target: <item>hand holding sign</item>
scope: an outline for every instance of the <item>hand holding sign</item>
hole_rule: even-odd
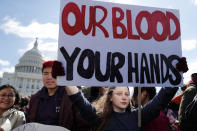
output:
[[[183,57],[179,59],[177,65],[176,63],[176,68],[179,72],[183,72],[184,73],[188,71],[189,70],[188,67],[187,62],[185,57]]]
[[[62,63],[58,61],[54,61],[52,68],[52,77],[55,78],[58,76],[64,76],[65,74],[63,66],[62,68]]]
[[[54,61],[52,68],[52,77],[55,78],[58,76],[64,76],[65,74],[65,72],[61,62],[57,61]],[[68,95],[74,94],[78,92],[78,88],[75,86],[65,86],[66,92],[67,90]]]

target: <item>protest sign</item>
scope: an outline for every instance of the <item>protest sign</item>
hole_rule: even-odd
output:
[[[182,56],[181,47],[180,25],[179,16],[179,11],[172,9],[165,9],[130,5],[118,4],[106,2],[79,0],[61,0],[58,49],[58,60],[62,62],[65,69],[65,77],[58,77],[58,84],[61,85],[96,86],[178,86],[182,85],[182,75],[175,69],[175,65],[180,57]]]

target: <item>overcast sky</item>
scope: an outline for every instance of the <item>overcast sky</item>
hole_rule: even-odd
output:
[[[45,60],[52,59],[57,59],[57,54],[59,19],[60,2],[57,0],[0,0],[0,49],[0,78],[3,72],[14,72],[14,67],[18,62],[19,58],[22,56],[24,52],[32,48],[36,37],[38,37],[38,48],[42,53]],[[106,1],[127,4],[140,5],[154,7],[175,9],[179,9],[180,13],[181,33],[182,44],[182,48],[183,56],[187,57],[188,64],[190,70],[184,74],[184,82],[186,83],[189,81],[191,73],[197,72],[197,25],[196,27],[197,19],[196,15],[197,9],[197,0],[110,0],[104,0]]]

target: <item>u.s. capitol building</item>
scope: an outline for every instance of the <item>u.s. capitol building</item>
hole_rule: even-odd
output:
[[[42,70],[41,72],[42,66],[43,58],[40,52],[37,47],[38,47],[37,38],[34,44],[34,47],[26,52],[24,54],[19,60],[19,63],[15,66],[15,70],[14,73],[12,73],[4,72],[0,83],[1,85],[8,84],[9,84],[15,87],[23,97],[25,96],[29,96],[39,90],[43,86],[42,79]]]

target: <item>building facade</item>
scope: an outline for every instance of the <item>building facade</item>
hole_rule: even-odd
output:
[[[34,47],[26,52],[24,54],[19,60],[19,62],[15,67],[15,72],[13,73],[4,72],[3,75],[2,80],[0,84],[3,85],[5,84],[9,84],[15,87],[23,97],[26,96],[30,96],[39,90],[43,86],[42,79],[42,66],[43,58],[40,51],[39,51],[37,47],[38,47],[37,38],[34,44]]]

